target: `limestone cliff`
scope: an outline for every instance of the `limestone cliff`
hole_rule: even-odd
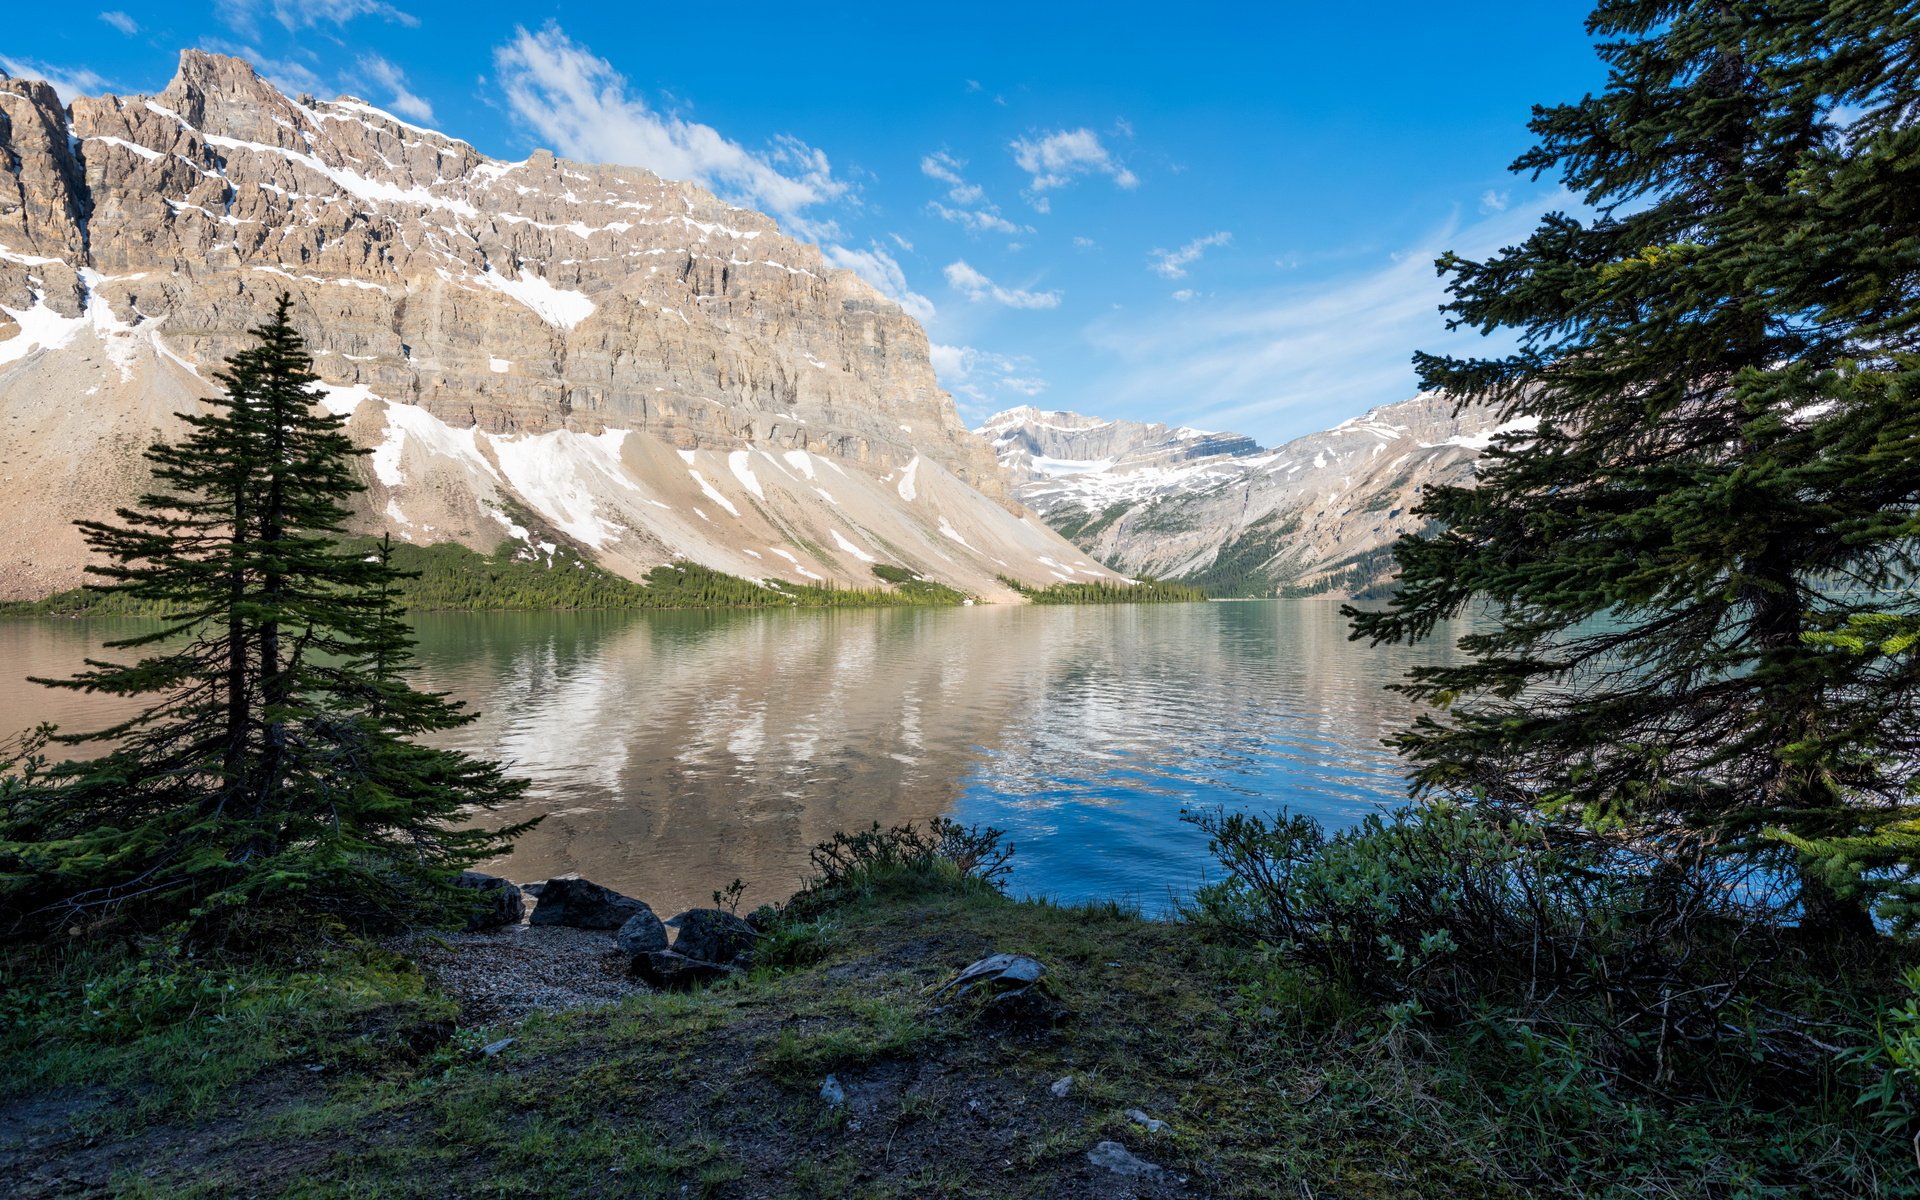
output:
[[[67,111],[44,83],[0,79],[0,512],[15,534],[0,551],[0,595],[37,595],[78,582],[85,552],[69,523],[130,499],[145,473],[137,451],[211,388],[211,374],[282,291],[290,292],[333,407],[370,454],[364,526],[420,541],[457,540],[483,550],[516,536],[533,552],[566,537],[629,577],[678,557],[747,577],[873,585],[872,563],[899,563],[974,593],[1007,598],[994,578],[1110,577],[1011,502],[991,451],[967,431],[932,373],[924,331],[892,302],[759,214],[637,168],[573,163],[542,151],[510,164],[348,97],[326,102],[283,95],[241,60],[188,50],[172,83],[157,96],[80,98]]]

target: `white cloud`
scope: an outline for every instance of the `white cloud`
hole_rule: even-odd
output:
[[[495,68],[513,114],[564,157],[636,165],[668,178],[694,180],[730,199],[775,215],[801,236],[822,240],[836,233],[834,223],[807,216],[805,210],[847,196],[850,185],[833,177],[827,155],[794,138],[780,138],[767,152],[753,152],[708,126],[651,109],[643,99],[628,93],[627,81],[606,61],[570,40],[556,24],[534,33],[518,28],[512,41],[494,50]]]
[[[960,172],[966,164],[944,150],[923,156],[920,164],[922,173],[931,178],[954,185],[962,185],[965,181]]]
[[[899,305],[908,314],[924,324],[933,318],[936,310],[932,302],[924,296],[912,290],[899,263],[876,243],[864,251],[837,245],[824,246],[822,250],[823,256],[830,265],[853,271]]]
[[[1130,189],[1138,185],[1138,177],[1114,159],[1097,134],[1084,128],[1058,131],[1029,139],[1019,139],[1009,144],[1015,163],[1031,176],[1030,191],[1036,196],[1048,190],[1066,186],[1077,176],[1089,174],[1107,175],[1118,187]]]
[[[897,233],[889,232],[888,237],[901,249],[909,253],[914,250],[914,244],[903,236]]]
[[[138,34],[140,27],[136,20],[123,11],[111,10],[103,11],[98,14],[100,20],[109,24],[127,36],[132,36]]]
[[[358,66],[374,80],[388,90],[388,106],[397,114],[430,123],[435,120],[430,103],[410,91],[405,73],[389,61],[377,55],[369,54],[360,57]]]
[[[974,233],[991,232],[1010,234],[1035,232],[1033,227],[1015,224],[1001,216],[998,208],[990,205],[980,210],[967,210],[950,208],[936,201],[928,203],[928,211],[948,221],[956,223]]]
[[[1077,235],[1072,238],[1072,244],[1077,248],[1085,250],[1095,248],[1097,244],[1094,239],[1085,236]]]
[[[1560,193],[1513,205],[1509,211],[1462,226],[1456,218],[1371,272],[1236,296],[1209,295],[1205,304],[1147,315],[1111,314],[1088,329],[1088,337],[1114,364],[1109,375],[1087,381],[1087,392],[1104,396],[1113,411],[1154,411],[1170,422],[1239,430],[1270,444],[1337,423],[1373,406],[1408,397],[1418,385],[1410,359],[1416,349],[1461,353],[1498,353],[1504,348],[1469,331],[1448,333],[1438,307],[1447,297],[1431,263],[1448,247],[1471,257],[1487,255],[1524,237],[1548,208],[1567,209],[1576,202]]]
[[[31,60],[0,56],[0,69],[17,78],[42,80],[52,86],[63,104],[71,104],[76,97],[103,94],[111,86],[105,78],[86,68],[66,68]]]
[[[1506,191],[1496,191],[1489,188],[1480,199],[1479,210],[1482,214],[1492,214],[1504,211],[1508,208],[1510,201],[1510,193]]]
[[[265,11],[287,30],[296,32],[325,23],[343,25],[361,16],[376,16],[388,21],[410,27],[418,27],[421,21],[417,17],[381,0],[216,0],[216,12],[220,20],[231,28],[251,36],[258,31],[257,18]]]
[[[1198,294],[1192,289],[1181,289],[1171,293],[1171,298],[1179,302],[1184,303],[1191,302]]]
[[[1052,309],[1058,307],[1063,294],[1057,290],[1037,293],[1018,289],[1009,289],[998,285],[962,260],[948,265],[944,270],[948,284],[975,302],[989,300],[1007,307],[1021,309]]]
[[[1226,246],[1232,242],[1231,232],[1222,231],[1194,239],[1174,252],[1157,248],[1150,253],[1150,267],[1165,278],[1176,279],[1185,276],[1187,267],[1201,258],[1208,249]]]
[[[934,343],[929,346],[931,360],[941,385],[955,395],[958,407],[969,421],[978,421],[994,412],[1039,395],[1047,389],[1046,381],[1035,376],[1031,359],[1005,356],[967,346],[956,346]]]

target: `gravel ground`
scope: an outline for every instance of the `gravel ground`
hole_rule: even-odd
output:
[[[390,947],[419,964],[423,970],[460,1003],[465,1020],[478,1023],[516,1020],[535,1010],[553,1011],[598,1006],[651,990],[642,982],[628,975],[629,957],[616,949],[611,932],[521,924],[487,931],[413,934],[391,941]]]

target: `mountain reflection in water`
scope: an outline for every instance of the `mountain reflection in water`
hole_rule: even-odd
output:
[[[522,881],[573,870],[669,909],[701,902],[736,876],[747,881],[747,903],[787,896],[807,871],[807,848],[836,831],[945,815],[1005,827],[1017,848],[1012,889],[1067,899],[1126,897],[1159,911],[1206,876],[1205,838],[1177,818],[1185,807],[1293,807],[1339,826],[1405,795],[1398,763],[1379,741],[1406,721],[1411,706],[1382,689],[1412,663],[1448,654],[1451,634],[1416,650],[1349,643],[1334,600],[1174,605],[610,614],[424,614],[417,619],[422,682],[470,703],[482,717],[445,741],[506,760],[533,783],[524,815],[550,814],[496,869]],[[20,677],[67,673],[128,622],[0,621],[0,731],[51,719],[74,728],[113,714],[97,700],[37,688]]]

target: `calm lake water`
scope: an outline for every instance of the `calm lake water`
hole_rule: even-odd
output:
[[[701,901],[736,876],[748,882],[748,904],[788,896],[806,871],[806,849],[837,830],[947,816],[1004,827],[1017,847],[1012,890],[1067,899],[1124,897],[1158,911],[1206,879],[1205,837],[1178,819],[1184,807],[1295,808],[1339,826],[1405,797],[1399,762],[1379,741],[1408,720],[1411,705],[1383,689],[1411,664],[1449,654],[1450,632],[1417,649],[1349,643],[1336,600],[1168,605],[757,612],[423,615],[417,620],[423,681],[476,707],[483,716],[447,741],[504,760],[532,783],[529,808],[549,818],[493,868],[523,882],[573,870],[669,910]],[[125,621],[0,621],[0,733],[51,720],[76,729],[107,715],[96,700],[30,685],[23,677],[67,674],[104,641],[138,627]]]

